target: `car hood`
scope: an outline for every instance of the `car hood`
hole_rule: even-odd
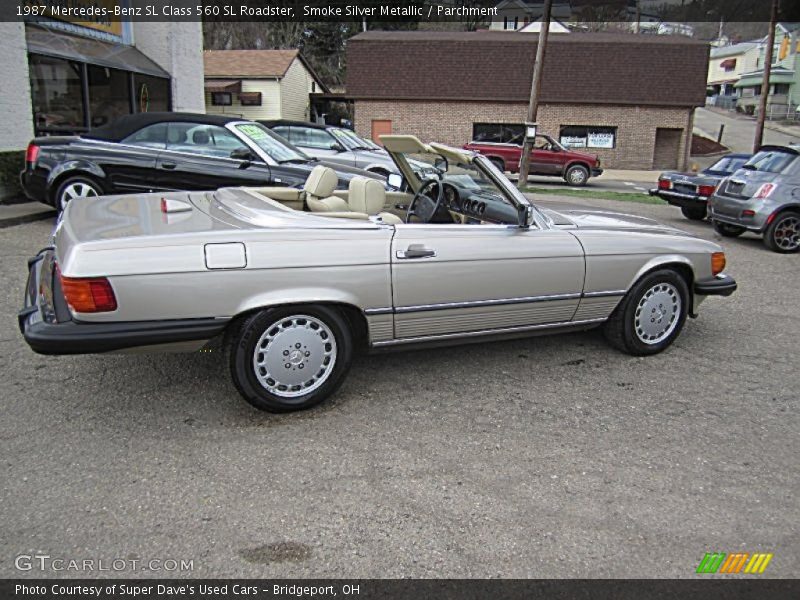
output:
[[[576,227],[582,230],[598,229],[607,230],[618,230],[660,233],[695,237],[681,230],[661,223],[656,220],[629,214],[607,211],[578,209],[557,211],[548,209],[543,212],[552,219],[556,226],[563,227]]]

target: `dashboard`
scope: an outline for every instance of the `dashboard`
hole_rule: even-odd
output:
[[[450,182],[444,182],[444,187],[442,203],[447,210],[470,218],[500,224],[516,224],[518,219],[517,210],[498,194],[493,194],[484,190],[465,189]]]

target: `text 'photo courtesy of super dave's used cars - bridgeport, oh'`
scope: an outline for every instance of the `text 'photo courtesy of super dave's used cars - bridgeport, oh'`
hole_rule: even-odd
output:
[[[320,163],[310,169],[302,187],[249,186],[197,192],[127,193],[66,202],[49,246],[29,261],[29,282],[18,324],[32,350],[45,354],[73,354],[124,351],[193,351],[214,345],[227,347],[233,381],[244,398],[259,409],[280,412],[311,408],[333,394],[342,383],[356,352],[602,328],[609,343],[623,352],[644,357],[668,348],[709,296],[728,296],[737,289],[734,279],[724,273],[725,255],[719,246],[646,218],[589,210],[552,210],[540,208],[519,192],[490,159],[470,151],[422,141],[412,135],[385,135],[380,138],[405,182],[388,190],[385,181],[353,176],[344,186],[336,172]],[[416,164],[429,165],[422,176]]]

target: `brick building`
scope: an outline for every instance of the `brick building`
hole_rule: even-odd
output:
[[[652,36],[621,34],[575,33],[550,37],[545,60],[538,120],[540,131],[560,140],[563,145],[597,154],[608,168],[647,169],[685,168],[695,107],[704,105],[709,45],[680,36]],[[518,131],[526,116],[538,36],[511,32],[375,32],[360,33],[349,41],[347,53],[347,90],[355,105],[355,128],[359,134],[374,138],[387,132],[415,134],[422,138],[459,146],[475,138],[505,143],[508,132]]]

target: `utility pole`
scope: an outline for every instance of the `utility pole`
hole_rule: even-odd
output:
[[[641,13],[640,4],[640,0],[635,0],[635,24],[634,33],[639,35],[640,31]]]
[[[767,38],[767,44],[765,56],[764,69],[761,91],[761,95],[759,101],[759,112],[757,118],[753,149],[753,153],[758,152],[762,144],[764,128],[770,84],[770,79],[774,45],[779,0],[772,0],[769,31]]]
[[[521,158],[518,186],[521,190],[526,186],[530,167],[530,155],[534,145],[534,139],[528,136],[528,124],[536,122],[537,116],[543,67],[550,22],[552,0],[545,0],[544,5],[534,67],[526,125],[526,129]]]

